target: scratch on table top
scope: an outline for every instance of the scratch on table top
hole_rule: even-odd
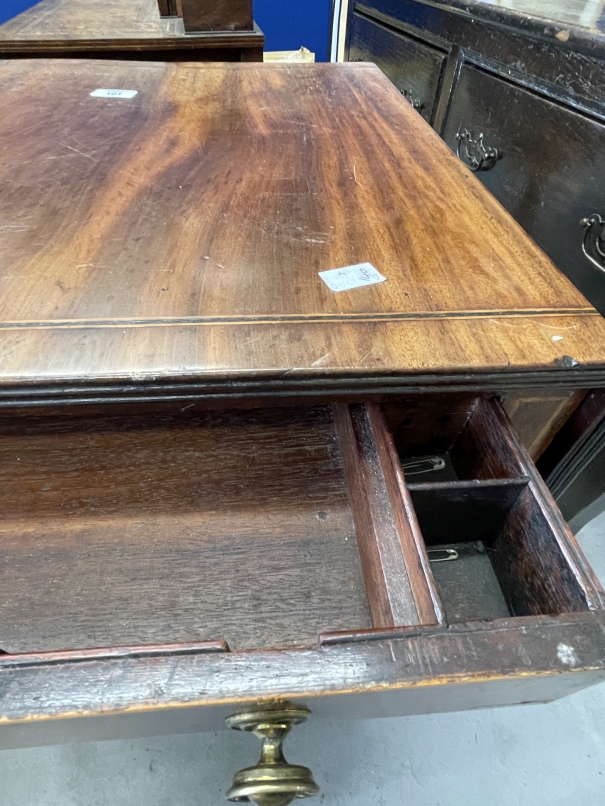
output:
[[[554,330],[570,330],[578,328],[578,324],[563,327],[559,325],[555,326],[533,320],[525,321],[518,323],[507,322],[493,318],[488,319],[488,321],[493,324],[515,329],[526,329],[530,327],[538,326],[544,328]]]
[[[66,148],[74,152],[92,160],[96,162],[100,161],[94,157],[90,154],[88,154],[76,148],[70,146],[66,144],[59,143],[59,145],[61,145]]]
[[[311,368],[319,365],[325,362],[331,354],[331,351],[330,351],[315,361],[311,364]]]

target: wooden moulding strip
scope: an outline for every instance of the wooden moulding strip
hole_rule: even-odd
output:
[[[529,479],[528,488],[532,507],[543,521],[541,541],[535,515],[531,523],[532,531],[522,520],[528,516],[527,508],[519,511],[515,524],[518,533],[524,537],[523,548],[527,553],[527,557],[532,574],[537,574],[539,569],[551,587],[556,582],[553,564],[560,566],[563,570],[561,581],[567,576],[567,589],[561,588],[562,600],[553,602],[555,612],[574,611],[578,609],[605,610],[605,594],[599,580],[586,559],[575,537],[570,530],[550,492],[541,478],[530,457],[515,433],[500,402],[494,399],[483,405],[491,407],[491,414],[499,430],[501,443],[516,459]],[[548,536],[552,548],[547,554],[543,547],[544,534]],[[571,593],[571,581],[582,592],[580,597]],[[556,601],[557,596],[553,586],[550,592]],[[580,598],[582,603],[571,600]]]
[[[0,669],[5,668],[32,666],[42,664],[63,664],[76,662],[89,661],[109,660],[123,658],[150,658],[155,657],[229,652],[229,645],[223,641],[203,641],[202,642],[159,644],[107,647],[85,649],[39,652],[12,654],[0,653]]]
[[[402,547],[421,624],[445,623],[444,611],[431,570],[429,559],[399,458],[392,436],[387,426],[381,409],[378,404],[368,404],[368,413],[380,454],[388,490],[397,524]]]
[[[395,448],[378,404],[343,405],[335,403],[333,410],[345,472],[370,610],[374,629],[443,623],[443,611],[432,575],[429,562]]]

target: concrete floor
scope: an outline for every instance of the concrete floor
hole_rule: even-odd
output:
[[[308,805],[345,806],[605,806],[605,687],[605,683],[552,704],[410,718],[309,724],[296,729],[285,745],[289,759],[310,766],[323,793]],[[226,733],[155,737],[147,740],[102,742],[0,752],[0,805],[17,806],[212,806],[224,803],[224,792],[235,769],[257,762],[257,742],[250,736]],[[578,536],[589,559],[601,579],[605,581],[605,513],[582,529]]]

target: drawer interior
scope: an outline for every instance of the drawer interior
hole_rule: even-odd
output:
[[[398,454],[406,475],[406,481],[448,622],[516,616],[556,614],[588,610],[587,585],[581,570],[580,550],[563,522],[528,456],[522,448],[499,404],[480,399],[470,402],[462,400],[445,413],[431,403],[390,412]],[[418,455],[418,440],[428,431],[431,454]]]
[[[233,649],[314,642],[320,630],[370,627],[371,623],[332,410],[320,408],[257,411],[127,415],[115,417],[40,418],[5,422],[0,428],[0,598],[1,649],[9,653],[117,645],[226,640]]]
[[[602,607],[601,589],[497,402],[484,399],[429,396],[385,404],[367,403],[204,412],[193,403],[160,411],[3,416],[0,426],[0,650],[10,653],[223,640],[234,650],[315,644],[320,634],[564,613]]]

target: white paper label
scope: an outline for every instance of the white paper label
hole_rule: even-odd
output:
[[[319,275],[329,288],[335,292],[343,291],[377,283],[383,282],[386,278],[379,273],[372,264],[366,262],[346,267],[320,272]]]
[[[130,99],[137,95],[137,90],[106,89],[97,89],[89,94],[93,97],[104,98],[123,98]]]

